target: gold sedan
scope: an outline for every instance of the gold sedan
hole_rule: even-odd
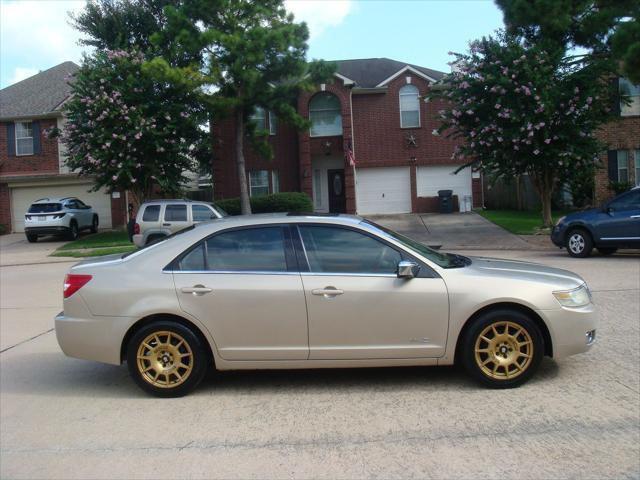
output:
[[[535,373],[544,355],[556,358],[587,351],[595,341],[596,318],[588,287],[580,277],[572,272],[529,263],[439,253],[420,243],[357,216],[336,216],[271,214],[223,218],[188,228],[134,253],[86,261],[71,267],[64,284],[64,311],[55,318],[57,338],[62,350],[69,356],[115,364],[126,362],[133,378],[145,391],[162,397],[182,396],[197,386],[209,368],[221,370],[361,367],[462,364],[474,379],[491,388],[518,387]]]

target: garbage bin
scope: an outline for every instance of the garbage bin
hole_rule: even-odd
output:
[[[438,190],[439,202],[439,207],[440,213],[453,213],[453,205],[452,190]]]

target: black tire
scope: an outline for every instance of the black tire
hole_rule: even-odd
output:
[[[566,249],[570,256],[577,258],[586,258],[591,254],[593,247],[593,242],[590,233],[583,229],[571,229],[566,236]]]
[[[99,224],[99,219],[97,214],[96,213],[93,217],[92,222],[91,229],[90,227],[90,232],[94,234],[97,233]]]
[[[600,254],[604,256],[611,255],[615,253],[619,249],[612,247],[598,247],[597,249]]]
[[[77,239],[79,236],[79,231],[77,223],[73,220],[70,224],[68,233],[67,234],[67,239],[72,241]]]
[[[27,241],[30,243],[34,243],[37,242],[38,236],[34,234],[26,234]]]
[[[145,326],[133,335],[127,346],[127,361],[129,371],[134,380],[142,390],[155,396],[164,398],[184,396],[197,387],[207,373],[211,360],[206,347],[201,339],[189,328],[179,323],[168,320],[161,320]],[[137,358],[140,348],[145,356],[149,356],[149,360]],[[174,363],[179,355],[183,356],[179,362],[184,362],[184,366]],[[160,341],[160,345],[155,339],[148,340],[154,333]],[[146,374],[143,370],[152,367]],[[175,350],[178,344],[180,350]],[[173,335],[168,338],[167,333]],[[184,342],[180,345],[180,339]]]
[[[461,362],[471,377],[486,387],[499,389],[518,387],[530,379],[536,372],[544,355],[544,339],[536,323],[530,318],[520,311],[508,309],[500,309],[487,312],[478,317],[466,332],[463,339],[459,353],[461,357]],[[476,347],[482,352],[476,354]],[[495,327],[495,331],[490,328]]]
[[[148,245],[156,241],[165,237],[166,237],[166,235],[160,234],[153,234],[148,237],[147,237],[145,245]]]

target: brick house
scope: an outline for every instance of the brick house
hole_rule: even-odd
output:
[[[246,146],[245,156],[250,195],[258,195],[283,191],[299,191],[307,193],[313,200],[314,209],[319,212],[343,212],[364,214],[424,212],[436,211],[438,207],[438,189],[452,189],[456,203],[466,198],[476,206],[481,206],[480,176],[466,169],[454,175],[457,165],[451,159],[456,141],[432,134],[439,125],[437,113],[443,106],[440,101],[425,102],[424,98],[433,84],[444,76],[444,72],[383,58],[338,61],[333,81],[317,86],[316,91],[301,94],[297,100],[298,112],[313,123],[309,131],[297,131],[292,127],[281,123],[269,112],[258,110],[252,118],[259,126],[269,132],[269,141],[273,148],[274,159],[266,160]],[[214,158],[212,162],[215,199],[238,197],[239,189],[235,164],[234,127],[232,119],[212,124]],[[350,152],[355,160],[355,167],[349,163]]]
[[[106,191],[89,192],[92,186],[91,179],[81,178],[66,167],[64,147],[58,140],[48,138],[43,132],[52,127],[62,128],[64,119],[60,109],[71,93],[67,78],[78,70],[78,66],[72,62],[65,62],[15,84],[0,90],[0,222],[6,231],[22,232],[24,215],[31,203],[40,198],[53,197],[76,196],[93,207],[99,216],[101,229],[124,224],[124,198],[118,194],[110,195]]]
[[[630,98],[631,103],[627,105],[620,102],[616,104],[616,110],[619,117],[602,127],[598,133],[598,137],[608,145],[609,150],[600,157],[605,168],[597,171],[595,181],[595,196],[596,204],[600,204],[614,195],[613,191],[609,188],[610,182],[619,182],[640,185],[640,85],[634,85],[624,78],[618,78],[618,85],[619,91]]]

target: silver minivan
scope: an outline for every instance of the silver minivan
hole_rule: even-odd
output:
[[[194,224],[221,218],[227,215],[223,210],[212,203],[187,200],[159,199],[143,203],[139,208],[134,227],[133,243],[140,248],[154,241],[172,234]]]

